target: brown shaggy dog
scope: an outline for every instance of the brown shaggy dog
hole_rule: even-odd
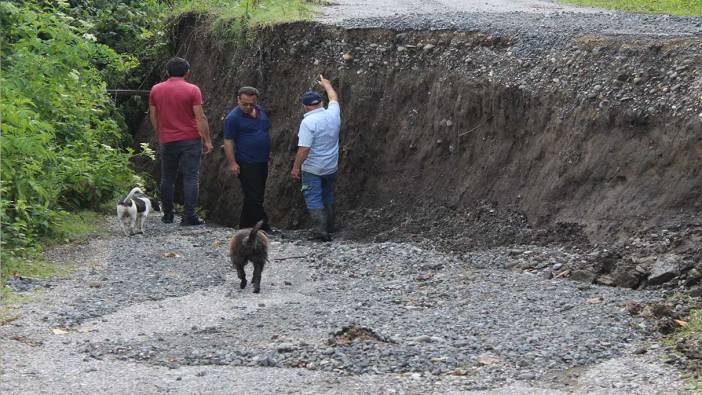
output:
[[[260,293],[260,287],[261,275],[265,262],[268,262],[268,238],[265,232],[260,229],[264,221],[259,221],[252,229],[242,229],[237,232],[230,241],[229,246],[232,265],[237,271],[238,277],[241,281],[240,286],[241,289],[245,288],[247,284],[246,275],[244,269],[245,265],[249,261],[253,262],[254,270],[252,280],[254,287],[254,293]]]

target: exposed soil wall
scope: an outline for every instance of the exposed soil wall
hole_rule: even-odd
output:
[[[701,40],[697,38],[582,37],[556,52],[543,49],[529,53],[514,50],[519,37],[501,37],[479,32],[397,32],[379,29],[348,30],[305,23],[278,26],[262,30],[248,43],[223,43],[209,34],[206,22],[194,16],[181,19],[176,36],[179,54],[192,61],[194,82],[202,88],[216,148],[221,145],[223,118],[235,104],[237,88],[253,84],[262,91],[262,102],[272,120],[273,159],[265,204],[275,226],[299,227],[306,219],[299,186],[289,176],[302,109],[297,98],[313,86],[319,72],[331,78],[340,96],[343,120],[340,165],[337,192],[340,210],[353,234],[370,237],[394,229],[395,233],[468,229],[465,244],[487,245],[557,239],[597,241],[642,226],[699,223],[702,210],[702,111]],[[222,149],[205,158],[200,195],[209,221],[236,226],[241,199],[238,181],[227,173]],[[484,228],[485,215],[504,226]],[[533,233],[541,227],[548,232]]]

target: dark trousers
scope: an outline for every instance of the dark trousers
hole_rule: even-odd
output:
[[[198,201],[199,185],[199,172],[202,150],[202,140],[187,140],[161,144],[160,148],[161,164],[161,178],[160,191],[162,203],[162,208],[164,215],[172,215],[174,211],[174,188],[179,166],[182,172],[183,178],[184,212],[182,217],[189,218],[194,217]]]
[[[253,227],[260,219],[264,221],[264,229],[268,228],[268,218],[263,207],[265,190],[268,173],[268,163],[245,164],[239,163],[240,168],[239,179],[241,184],[244,200],[239,223],[240,229]]]

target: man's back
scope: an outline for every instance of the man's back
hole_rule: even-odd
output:
[[[159,131],[159,138],[161,143],[167,143],[176,141],[200,139],[197,127],[196,117],[192,106],[203,105],[202,95],[200,89],[196,86],[187,82],[182,78],[176,77],[172,77],[167,80],[156,85],[152,89],[150,95],[150,104],[157,107],[158,111]]]
[[[302,165],[302,170],[311,172],[320,175],[330,174],[336,171],[338,166],[339,136],[341,123],[340,114],[340,107],[338,101],[330,101],[327,109],[322,108],[306,113],[300,127],[299,137],[300,141],[300,145],[310,147],[310,152],[306,160]]]

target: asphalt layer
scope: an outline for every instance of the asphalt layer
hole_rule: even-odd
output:
[[[667,15],[637,14],[569,6],[547,1],[534,1],[530,0],[508,1],[493,0],[489,1],[474,0],[464,1],[459,0],[419,1],[389,0],[381,2],[369,1],[335,0],[332,6],[321,8],[318,18],[322,22],[348,28],[382,28],[400,31],[420,30],[477,31],[516,37],[515,54],[543,53],[570,45],[574,38],[589,35],[605,35],[643,37],[702,37],[702,17],[679,17]]]
[[[562,12],[573,12],[581,14],[598,13],[611,13],[603,10],[583,7],[577,7],[556,3],[552,1],[530,0],[493,0],[489,1],[479,0],[394,0],[379,2],[371,0],[360,1],[356,0],[334,0],[329,6],[320,8],[321,14],[320,19],[326,22],[334,22],[355,17],[384,17],[402,15],[414,15],[423,14],[429,16],[445,13],[472,12],[477,13],[490,13],[513,12],[546,14]]]

